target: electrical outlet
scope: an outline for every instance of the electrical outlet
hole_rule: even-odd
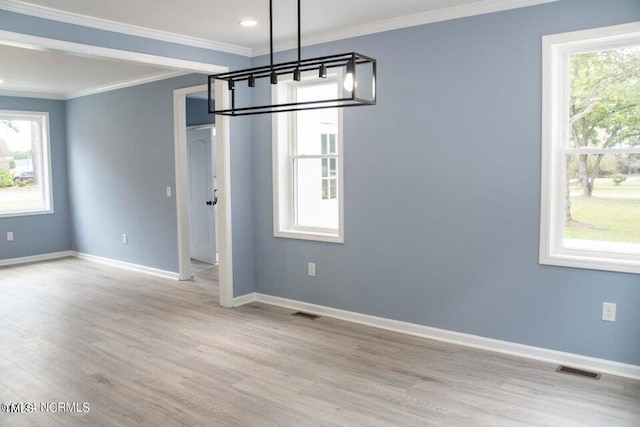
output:
[[[122,243],[124,244],[128,244],[128,238],[127,234],[122,234]]]
[[[308,275],[314,277],[315,277],[316,273],[316,264],[314,263],[308,263]]]
[[[614,303],[604,302],[602,308],[602,320],[604,321],[615,322],[616,320],[616,304]]]
[[[172,196],[172,188],[170,187],[166,187],[166,197],[169,198]]]
[[[7,241],[12,241],[14,240],[14,236],[13,232],[7,232]]]

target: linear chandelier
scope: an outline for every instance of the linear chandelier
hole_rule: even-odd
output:
[[[376,104],[376,82],[377,66],[376,59],[354,52],[338,54],[306,59],[301,59],[301,17],[300,8],[301,0],[297,1],[298,12],[297,17],[297,60],[274,64],[273,29],[273,0],[269,0],[270,44],[270,65],[212,75],[208,76],[208,105],[209,113],[231,116],[240,116],[317,109],[372,105]],[[256,88],[256,82],[266,78],[271,85],[277,85],[282,77],[290,76],[292,81],[300,81],[310,73],[316,74],[320,80],[332,76],[341,76],[344,80],[344,90],[340,87],[336,98],[265,105],[243,106],[237,106],[236,91],[242,84],[249,88]],[[230,93],[231,108],[215,110],[214,80],[220,80],[225,82]],[[357,69],[365,69],[359,74],[363,78],[371,81],[371,91],[364,96],[360,96],[364,86],[361,81],[361,90],[358,90]]]

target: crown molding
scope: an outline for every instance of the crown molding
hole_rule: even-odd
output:
[[[46,99],[51,100],[65,100],[66,98],[64,94],[60,94],[41,92],[17,91],[0,89],[0,96],[14,97],[27,98]]]
[[[17,0],[0,0],[0,9],[8,11],[41,18],[103,30],[174,43],[229,53],[250,57],[252,52],[250,48],[199,38],[137,26],[60,10],[32,4]]]
[[[158,74],[118,82],[113,84],[103,85],[79,91],[62,94],[43,92],[17,91],[0,89],[0,96],[5,96],[31,98],[57,100],[67,100],[111,91],[124,88],[131,87],[153,82],[189,74],[191,72],[177,71],[171,71]]]
[[[89,45],[30,35],[31,34],[18,33],[0,30],[0,44],[38,50],[45,49],[50,49],[80,55],[85,55],[91,57],[108,58],[114,60],[121,60],[171,68],[186,71],[209,74],[228,71],[227,67],[217,65],[186,60],[169,57],[165,57],[148,54]]]
[[[184,75],[189,74],[189,72],[177,71],[169,71],[171,72],[166,72],[149,76],[127,80],[111,84],[96,87],[67,94],[64,99],[72,99],[120,89],[144,84],[167,79]]]
[[[340,30],[334,30],[323,32],[308,36],[303,36],[303,45],[308,46],[345,39],[398,29],[485,14],[555,2],[560,0],[485,0],[479,2],[410,15],[387,19]],[[294,40],[290,40],[282,43],[275,43],[274,51],[284,51],[296,48],[298,43]],[[252,49],[251,56],[255,57],[269,53],[269,47]]]

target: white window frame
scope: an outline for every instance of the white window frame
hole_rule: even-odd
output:
[[[629,24],[544,36],[543,43],[542,146],[541,192],[541,220],[539,264],[623,272],[640,273],[640,254],[614,250],[615,243],[601,249],[594,248],[584,249],[564,246],[563,242],[566,199],[566,154],[580,154],[581,149],[569,149],[567,143],[570,137],[569,114],[570,85],[569,64],[571,55],[609,49],[621,48],[633,44],[640,44],[640,22]],[[606,151],[621,154],[630,151],[623,149]],[[598,153],[598,150],[588,150],[589,153]]]
[[[0,218],[52,214],[54,213],[53,190],[53,184],[51,162],[49,112],[6,110],[0,110],[0,115],[3,119],[7,117],[11,120],[31,120],[36,119],[40,121],[42,132],[42,155],[43,159],[42,166],[42,172],[44,204],[44,209],[4,212],[0,211]]]
[[[337,112],[338,118],[336,139],[337,145],[337,157],[339,229],[330,229],[295,226],[295,211],[293,165],[293,141],[295,129],[296,112],[291,112],[272,114],[272,145],[273,181],[274,236],[278,237],[336,243],[344,243],[344,184],[343,161],[343,109],[338,107]],[[317,77],[317,73],[303,73],[302,82],[296,82],[292,80],[280,80],[278,85],[272,85],[272,98],[274,103],[284,103],[292,98],[295,87],[303,85],[322,84],[329,82],[335,82],[341,92],[340,75],[321,79]],[[296,155],[295,158],[306,158],[327,157],[327,155]]]

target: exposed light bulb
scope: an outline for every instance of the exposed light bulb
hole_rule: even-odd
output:
[[[355,64],[356,63],[352,60],[347,63],[346,68],[346,74],[344,80],[344,89],[347,91],[352,92],[354,89],[356,84],[354,80]]]
[[[353,73],[350,72],[346,74],[344,81],[344,89],[349,92],[353,91],[355,84],[353,76]]]
[[[372,81],[372,95],[375,100],[376,97],[376,80],[375,76],[373,76]]]
[[[4,80],[0,79],[0,84],[4,83]]]

